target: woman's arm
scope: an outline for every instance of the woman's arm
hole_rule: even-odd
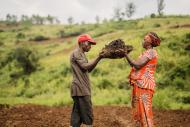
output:
[[[130,65],[131,66],[135,68],[135,69],[139,69],[143,67],[145,64],[146,66],[146,63],[150,60],[146,57],[143,57],[142,59],[135,61],[130,58],[126,52],[125,55],[125,56]]]

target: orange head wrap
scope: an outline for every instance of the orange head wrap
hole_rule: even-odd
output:
[[[159,37],[158,37],[156,33],[152,32],[149,32],[148,34],[152,41],[152,46],[154,47],[159,46],[161,41]]]

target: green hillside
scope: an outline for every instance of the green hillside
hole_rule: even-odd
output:
[[[76,46],[76,36],[82,33],[87,33],[94,37],[97,42],[97,45],[92,47],[91,51],[87,55],[89,60],[95,58],[104,45],[113,40],[119,38],[123,39],[126,43],[134,46],[134,51],[129,54],[135,60],[143,50],[141,43],[145,34],[150,31],[154,31],[160,36],[162,41],[160,46],[156,48],[159,55],[159,59],[156,74],[157,89],[153,99],[153,106],[156,108],[162,108],[177,109],[181,108],[186,109],[190,109],[190,26],[190,16],[170,16],[162,18],[148,18],[135,20],[119,21],[121,22],[111,21],[105,22],[101,24],[63,25],[28,25],[24,24],[8,25],[4,22],[0,22],[0,103],[5,104],[32,103],[49,105],[53,106],[68,105],[73,104],[70,95],[70,86],[72,78],[69,61],[69,56],[71,52]],[[96,68],[90,75],[92,87],[92,96],[93,104],[96,105],[124,104],[130,106],[130,100],[131,88],[128,82],[128,76],[130,69],[130,67],[124,59],[111,60],[109,59],[103,59],[97,66]]]

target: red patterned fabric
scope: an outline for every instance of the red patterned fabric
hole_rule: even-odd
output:
[[[133,87],[132,96],[132,112],[135,125],[135,126],[142,127],[153,127],[153,123],[152,104],[152,99],[154,91],[156,85],[154,77],[154,73],[156,68],[157,62],[157,58],[158,58],[156,50],[152,49],[149,49],[145,51],[139,56],[138,60],[143,60],[146,56],[149,60],[149,62],[144,66],[140,69],[138,70],[133,67],[131,70],[129,77],[130,83]]]
[[[149,49],[145,51],[140,55],[138,60],[141,60],[145,58],[146,56],[149,60],[149,62],[143,67],[139,70],[138,70],[133,67],[132,67],[129,77],[129,79],[132,85],[132,82],[135,82],[135,84],[142,88],[144,88],[149,89],[154,91],[156,85],[154,77],[154,73],[156,68],[157,62],[157,56],[158,58],[156,50],[152,49]]]
[[[141,88],[134,84],[133,86],[132,97],[132,113],[134,122],[134,126],[143,127],[152,127],[154,126],[153,121],[152,105],[152,101],[153,91],[151,90]]]

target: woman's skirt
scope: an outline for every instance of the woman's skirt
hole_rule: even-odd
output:
[[[146,89],[141,88],[134,84],[133,83],[132,100],[132,113],[135,126],[140,127],[153,127],[153,121],[152,104],[152,100],[153,94],[154,92],[152,90]]]

